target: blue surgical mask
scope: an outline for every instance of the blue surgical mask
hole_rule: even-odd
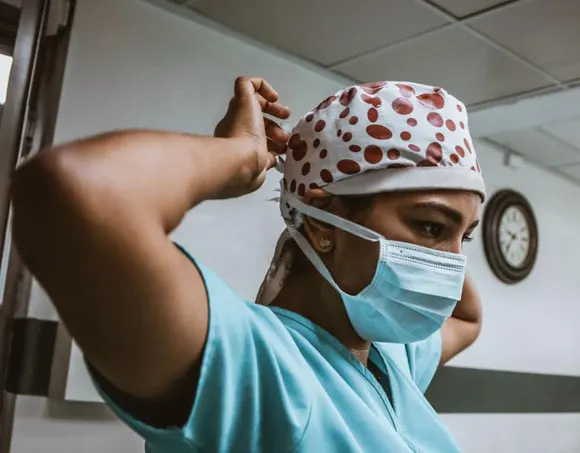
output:
[[[342,291],[329,272],[320,257],[294,225],[287,221],[288,230],[301,249],[320,273],[341,295],[352,326],[361,338],[374,342],[410,343],[426,339],[441,328],[446,319],[450,317],[462,294],[466,265],[466,256],[443,252],[412,244],[388,240],[377,233],[362,226],[306,204],[289,194],[283,194],[284,201],[301,213],[329,224],[366,240],[377,242],[380,250],[374,277],[368,286],[355,296]]]

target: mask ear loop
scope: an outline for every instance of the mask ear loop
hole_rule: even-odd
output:
[[[320,257],[315,251],[309,242],[295,227],[291,225],[289,221],[285,221],[287,228],[287,230],[292,238],[296,241],[302,251],[318,271],[341,295],[343,292],[335,281]]]
[[[276,155],[275,156],[275,164],[274,166],[276,170],[280,173],[284,174],[285,167],[285,163],[286,163],[285,159],[282,155],[278,154]],[[278,126],[285,132],[286,132],[289,136],[293,128],[286,124],[279,124]],[[268,137],[266,137],[267,141],[272,141],[270,142],[274,143],[273,140]],[[288,148],[288,143],[285,144],[286,148],[287,150]]]
[[[340,217],[309,205],[282,190],[282,203],[286,202],[290,206],[302,215],[306,215],[321,221],[332,225],[338,228],[356,235],[364,239],[374,242],[380,242],[381,236],[375,232],[364,227],[346,220]],[[345,294],[335,281],[321,258],[308,241],[294,225],[287,219],[285,219],[286,226],[290,235],[296,242],[303,252],[318,271],[340,294]]]
[[[285,162],[286,164],[284,157],[280,155],[276,155],[275,158],[275,168],[279,173],[284,174],[285,168]]]
[[[340,229],[372,242],[379,242],[382,237],[377,233],[365,227],[328,212],[319,209],[307,204],[284,191],[282,193],[282,200],[302,214],[332,225]]]

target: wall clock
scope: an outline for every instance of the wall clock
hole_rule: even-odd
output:
[[[484,212],[483,227],[483,239],[486,258],[494,274],[502,281],[509,284],[513,284],[521,281],[529,275],[535,265],[538,247],[538,230],[536,220],[531,205],[523,195],[513,190],[500,190],[488,202]]]

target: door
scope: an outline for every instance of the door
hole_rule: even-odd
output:
[[[0,249],[1,253],[0,266],[0,453],[9,452],[10,445],[15,397],[4,391],[4,387],[10,341],[11,324],[16,316],[25,314],[30,284],[30,279],[11,244],[10,231],[10,211],[9,188],[11,176],[18,162],[28,151],[31,145],[30,132],[34,126],[33,117],[34,111],[32,107],[33,89],[37,73],[41,39],[45,34],[50,0],[0,0],[0,49],[5,53],[11,53],[13,58],[6,95],[6,101],[3,107],[0,122]]]

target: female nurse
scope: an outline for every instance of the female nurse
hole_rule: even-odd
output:
[[[384,82],[349,87],[328,98],[298,121],[290,137],[263,113],[284,121],[291,114],[264,79],[242,77],[235,81],[235,94],[213,137],[150,131],[113,132],[56,147],[29,161],[16,172],[12,185],[15,241],[25,261],[50,296],[69,331],[82,349],[98,389],[117,415],[145,439],[149,453],[238,452],[395,453],[460,451],[423,394],[438,367],[470,345],[479,334],[481,314],[477,295],[465,275],[466,259],[461,250],[477,225],[485,188],[469,133],[465,106],[443,89],[411,83]],[[168,238],[189,210],[206,200],[241,197],[260,188],[269,169],[284,164],[280,209],[286,226],[256,303],[241,300],[221,278]]]

